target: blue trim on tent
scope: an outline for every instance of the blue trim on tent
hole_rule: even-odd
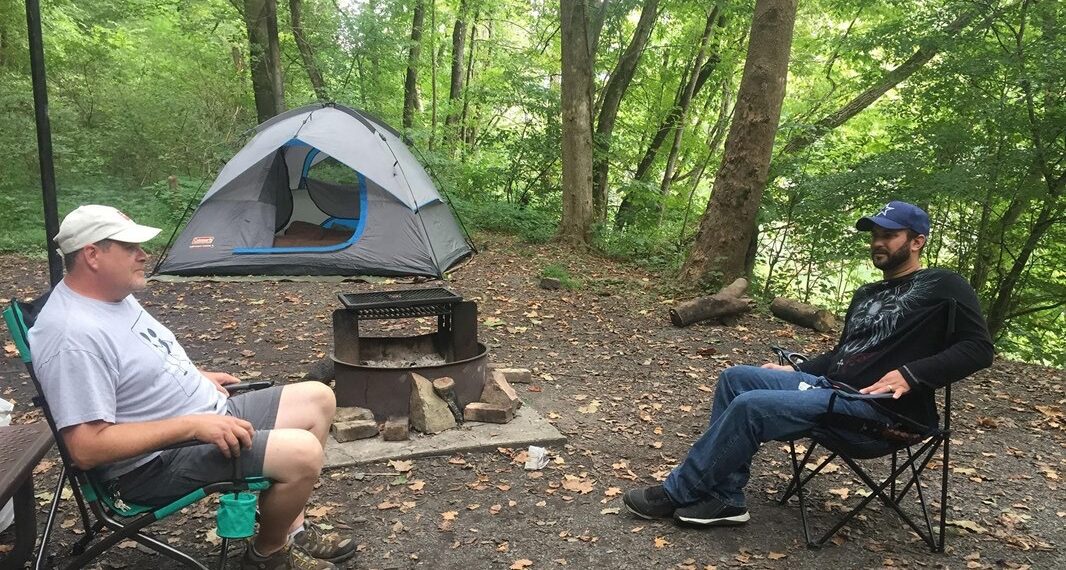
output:
[[[368,200],[367,195],[367,188],[365,178],[361,173],[357,173],[360,192],[360,210],[361,216],[358,220],[358,224],[351,237],[344,242],[326,246],[280,247],[256,247],[234,248],[232,253],[237,255],[256,254],[316,253],[328,253],[342,250],[356,243],[361,237],[365,229],[366,224]]]
[[[309,172],[309,170],[315,157],[320,153],[319,149],[313,147],[306,156],[301,173],[300,184],[301,187],[305,185],[305,182]]]
[[[297,138],[293,138],[288,141],[282,145],[283,147],[298,146],[311,146],[311,145]]]
[[[357,218],[344,218],[330,217],[320,224],[323,228],[330,229],[334,228],[338,226],[354,230],[358,227],[359,219]]]

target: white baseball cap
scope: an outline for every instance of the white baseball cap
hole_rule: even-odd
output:
[[[106,239],[130,243],[144,243],[160,233],[161,229],[138,224],[116,208],[100,205],[83,205],[70,212],[62,221],[55,240],[60,250],[64,255],[72,253],[87,245]]]

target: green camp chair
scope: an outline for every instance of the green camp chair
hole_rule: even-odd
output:
[[[63,464],[49,509],[40,548],[35,559],[35,570],[51,564],[51,556],[46,555],[64,487],[68,481],[80,514],[85,535],[72,546],[73,559],[66,568],[80,568],[113,546],[125,540],[131,540],[192,568],[207,570],[207,566],[141,530],[212,494],[223,493],[218,515],[218,535],[222,540],[218,568],[225,568],[229,540],[249,537],[254,533],[255,515],[255,492],[270,488],[271,481],[262,477],[242,477],[239,461],[234,461],[234,475],[232,480],[214,483],[198,489],[164,506],[156,507],[130,504],[112,495],[104,484],[91,472],[78,469],[58,432],[38,379],[34,373],[27,333],[47,298],[47,294],[32,302],[12,301],[2,314],[38,394],[32,402],[41,408],[52,432]],[[263,388],[272,385],[272,381],[229,386],[231,391]],[[164,448],[169,449],[194,445],[208,445],[194,441]],[[111,531],[92,544],[105,527]]]

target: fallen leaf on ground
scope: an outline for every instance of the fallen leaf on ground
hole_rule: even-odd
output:
[[[525,559],[519,559],[510,566],[510,570],[522,570],[530,567],[534,564],[531,560]]]
[[[413,466],[413,461],[402,461],[394,460],[387,463],[398,472],[403,473],[409,472]]]

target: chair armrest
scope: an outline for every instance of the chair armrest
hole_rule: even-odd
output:
[[[265,380],[261,381],[249,381],[226,385],[222,386],[232,395],[240,392],[249,391],[253,391],[271,387],[275,384],[275,380]]]
[[[770,345],[771,350],[777,355],[779,365],[790,365],[794,369],[798,371],[799,370],[798,365],[808,360],[808,357],[800,353],[793,352],[776,345]]]

